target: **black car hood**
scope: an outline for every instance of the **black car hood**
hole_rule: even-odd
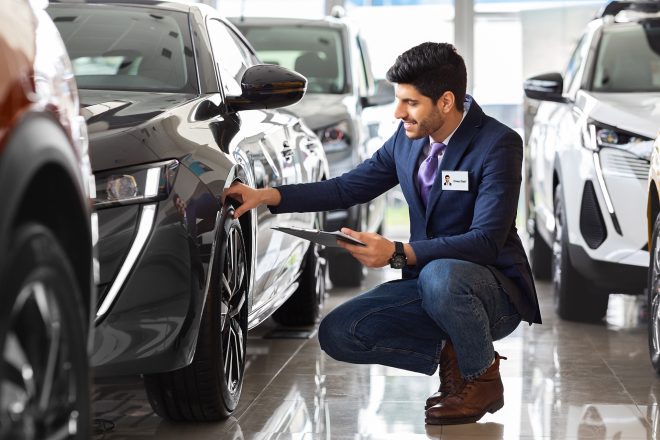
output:
[[[182,94],[115,91],[80,90],[81,114],[87,122],[90,145],[90,154],[94,171],[160,160],[161,156],[146,140],[151,136],[157,136],[163,127],[164,120],[170,117],[173,110],[196,98],[196,95]]]
[[[329,94],[307,93],[302,100],[287,109],[303,119],[306,124],[313,130],[330,126],[342,120],[349,118],[351,114],[355,112],[356,101],[351,97],[346,95]]]

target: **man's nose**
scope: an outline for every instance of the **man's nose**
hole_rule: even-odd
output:
[[[394,116],[397,119],[403,119],[408,115],[405,111],[404,107],[400,101],[397,101],[397,103],[395,107]]]

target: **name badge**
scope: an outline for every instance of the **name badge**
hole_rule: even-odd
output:
[[[444,171],[443,169],[441,177],[441,186],[443,191],[468,191],[468,171]]]

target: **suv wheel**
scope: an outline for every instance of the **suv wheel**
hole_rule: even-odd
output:
[[[2,355],[0,366],[0,438],[73,438],[86,439],[90,437],[90,407],[88,358],[86,341],[88,316],[81,303],[82,298],[68,257],[50,231],[39,224],[29,224],[19,228],[15,235],[16,239],[7,258],[0,299],[0,348]]]
[[[312,242],[309,247],[305,257],[299,286],[293,294],[273,315],[273,319],[280,324],[288,326],[303,326],[314,325],[318,319],[324,301],[325,293],[325,288],[326,260],[320,255],[324,246]],[[316,229],[322,229],[320,220],[317,216],[314,227]]]
[[[650,313],[648,324],[648,344],[651,363],[656,372],[660,375],[660,215],[656,217],[653,229],[651,248],[648,287],[648,309]]]
[[[239,221],[233,218],[233,209],[228,207],[223,218],[222,232],[217,243],[217,262],[214,266],[214,281],[211,285],[204,309],[194,358],[190,365],[177,371],[146,376],[144,380],[149,400],[155,412],[163,418],[179,421],[212,421],[223,420],[230,416],[238,405],[243,382],[246,354],[248,308],[247,310],[248,269],[246,249]]]
[[[568,232],[565,222],[565,206],[563,201],[561,185],[557,185],[554,202],[555,220],[555,231],[552,251],[553,251],[552,267],[555,311],[561,319],[583,322],[600,322],[607,312],[608,295],[594,289],[573,267],[570,261],[568,249]]]
[[[544,240],[540,234],[536,225],[536,223],[533,219],[533,230],[528,244],[530,255],[530,262],[534,277],[538,280],[550,280],[552,277],[552,267],[553,253],[552,249]]]

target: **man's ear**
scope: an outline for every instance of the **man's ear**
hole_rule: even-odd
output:
[[[441,112],[448,114],[451,110],[456,108],[455,101],[455,95],[450,91],[446,91],[441,95],[436,104]]]

